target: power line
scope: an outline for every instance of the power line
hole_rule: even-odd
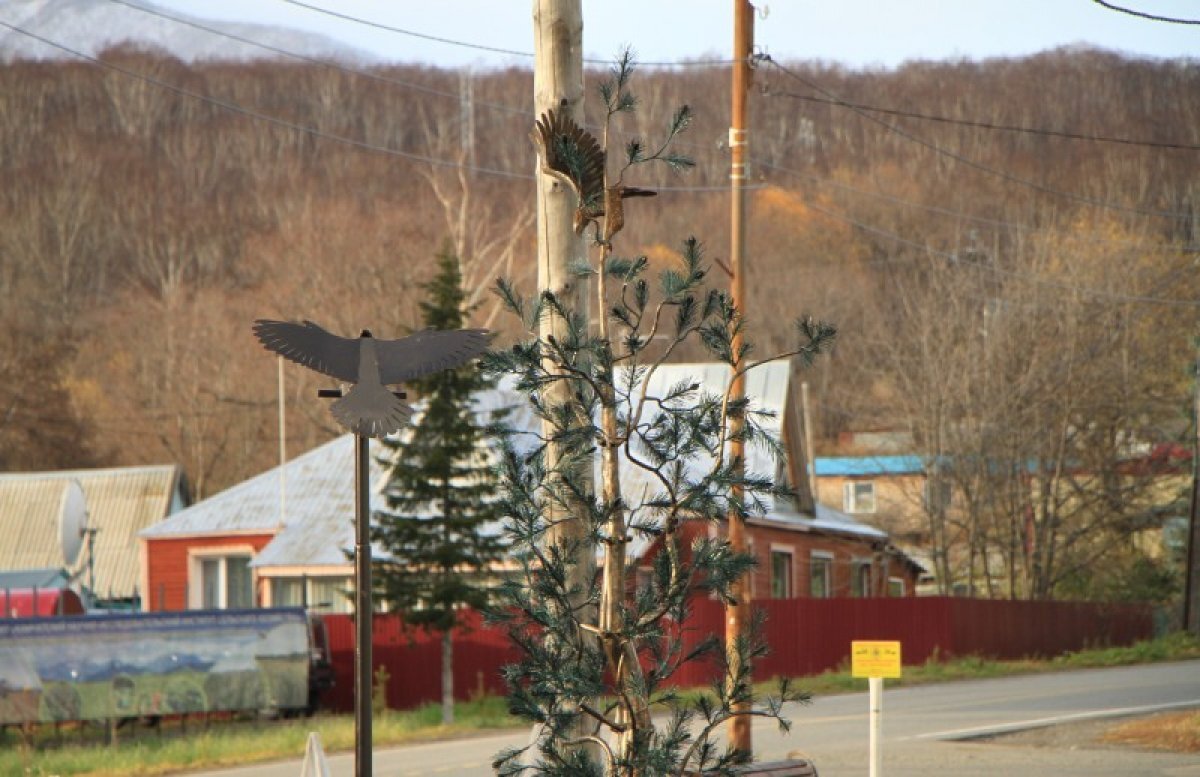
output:
[[[1153,251],[1192,252],[1200,251],[1200,245],[1171,246],[1140,241],[1097,237],[1087,233],[1067,232],[1063,230],[974,215],[939,206],[916,202],[883,192],[865,190],[834,180],[755,159],[753,163],[764,169],[773,170],[856,195],[878,199],[901,206],[914,208],[939,215],[998,228],[1006,228],[1021,232],[1032,232],[1043,231],[1077,236],[1087,242],[1105,245],[1117,245],[1138,249]]]
[[[857,110],[928,121],[985,129],[1085,141],[1119,144],[1140,147],[1195,151],[1200,151],[1200,145],[1179,143],[1151,141],[1069,132],[948,117],[874,106],[833,98],[825,98],[788,92],[769,92],[765,95],[771,97],[777,96],[815,103],[833,105]]]
[[[156,9],[139,5],[125,0],[109,0],[109,2],[136,10],[143,13],[265,50],[287,57],[334,69],[345,73],[434,95],[456,100],[462,98],[459,94],[385,76],[365,69],[350,67],[332,60],[313,57],[267,44],[185,18],[166,13]],[[473,105],[494,109],[499,111],[528,116],[532,109],[522,109],[503,104],[484,101],[472,100]]]
[[[897,126],[876,117],[843,101],[834,94],[774,60],[768,54],[762,57],[785,74],[812,89],[841,104],[862,117],[930,150],[974,169],[1035,190],[1091,206],[1122,212],[1166,218],[1187,218],[1188,214],[1169,211],[1151,210],[1129,207],[1061,190],[988,166],[919,137]]]
[[[1101,0],[1092,0],[1097,4],[1110,10],[1129,15],[1154,21],[1177,24],[1190,25],[1200,25],[1200,20],[1169,17],[1152,14],[1120,6]]]
[[[460,169],[516,180],[534,180],[532,175],[476,166],[376,145],[344,136],[334,134],[258,112],[235,103],[200,94],[91,56],[0,20],[0,25],[86,61],[143,81],[185,97],[195,99],[245,116],[306,133],[319,138],[347,144],[361,149],[454,169]],[[460,100],[460,95],[388,77],[282,49],[131,3],[126,0],[108,0],[111,2],[224,37],[318,65],[332,68],[346,73],[439,96]],[[655,190],[662,193],[719,192],[727,191],[727,186],[656,186]],[[473,103],[517,115],[528,115],[529,111],[498,103],[473,101]],[[752,185],[749,189],[764,188]]]
[[[347,21],[385,31],[443,44],[531,59],[535,56],[532,52],[523,51],[485,45],[438,36],[397,27],[332,10],[297,0],[280,0],[288,4]],[[710,66],[732,64],[734,60],[719,59],[715,60],[639,62],[641,66],[674,67]],[[583,63],[592,64],[611,65],[612,61],[608,59],[597,59],[583,58]]]
[[[0,26],[29,37],[80,59],[153,85],[179,95],[210,104],[234,113],[320,138],[339,142],[365,150],[442,167],[459,168],[486,175],[512,179],[531,180],[531,175],[490,168],[472,166],[437,158],[377,145],[344,136],[327,133],[312,127],[299,124],[253,110],[238,104],[204,95],[91,56],[4,21],[0,19]]]

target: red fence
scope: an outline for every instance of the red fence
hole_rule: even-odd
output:
[[[756,665],[756,678],[817,673],[847,662],[852,640],[900,640],[905,664],[921,664],[930,658],[975,655],[1001,659],[1052,655],[1098,645],[1126,645],[1153,636],[1153,618],[1150,606],[1121,604],[984,600],[942,597],[763,600],[754,605],[766,613],[765,637],[772,651]],[[421,633],[406,634],[397,615],[378,615],[374,622],[374,662],[388,671],[388,706],[402,709],[440,698],[441,649],[439,639]],[[473,628],[454,633],[455,695],[462,700],[483,689],[493,693],[504,693],[498,669],[519,657],[501,630],[482,626],[473,612],[468,619]],[[337,685],[326,697],[327,706],[344,712],[353,710],[353,625],[348,615],[326,616]],[[722,634],[724,620],[721,604],[707,599],[695,602],[693,616],[686,625],[685,643],[696,643],[710,634]],[[680,686],[708,684],[713,678],[714,666],[696,663],[684,666],[675,677]]]

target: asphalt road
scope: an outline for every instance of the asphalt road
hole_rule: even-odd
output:
[[[1085,744],[1048,748],[981,742],[981,736],[1101,718],[1134,716],[1164,710],[1200,707],[1200,660],[1097,670],[1077,671],[884,690],[883,699],[883,775],[890,777],[946,776],[975,777],[1016,774],[1022,777],[1099,777],[1106,774],[1127,777],[1200,777],[1200,756],[1107,749]],[[810,706],[789,708],[793,730],[786,736],[770,721],[755,720],[752,738],[757,760],[783,759],[789,752],[800,751],[815,762],[822,777],[867,777],[868,705],[866,692],[818,698]],[[493,774],[488,764],[499,749],[527,742],[528,730],[378,750],[374,754],[376,777],[417,777],[425,775],[483,776]],[[211,777],[297,777],[302,762],[296,761],[205,773]],[[349,777],[354,774],[352,754],[329,756],[332,776]]]

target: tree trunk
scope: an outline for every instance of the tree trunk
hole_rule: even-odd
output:
[[[442,725],[451,725],[454,721],[454,675],[452,630],[447,630],[442,633],[441,647],[442,651]]]

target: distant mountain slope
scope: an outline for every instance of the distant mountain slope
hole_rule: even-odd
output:
[[[141,46],[159,48],[184,61],[273,59],[280,57],[267,50],[107,0],[0,0],[0,20],[92,57],[109,46],[129,41]],[[138,0],[138,4],[243,38],[310,57],[329,58],[347,62],[366,63],[375,59],[372,55],[318,34],[265,25],[223,22],[190,17]],[[27,35],[0,27],[0,63],[19,59],[62,59],[70,56]]]

